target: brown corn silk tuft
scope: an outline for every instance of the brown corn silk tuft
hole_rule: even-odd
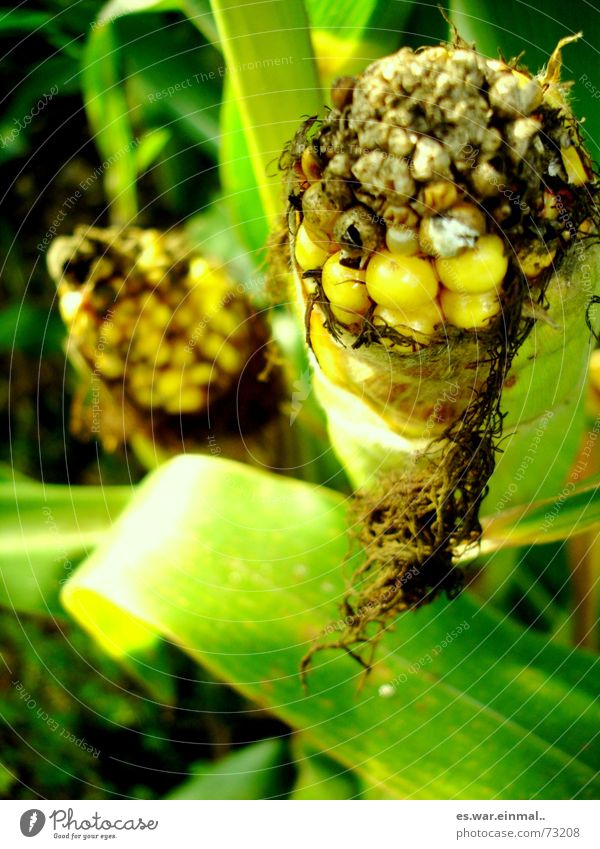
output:
[[[302,663],[305,668],[315,650],[324,647],[342,647],[367,666],[373,646],[399,612],[429,602],[442,591],[453,596],[464,580],[456,564],[457,554],[480,539],[479,507],[487,491],[502,431],[502,388],[514,358],[565,282],[558,280],[577,242],[597,241],[596,181],[560,79],[561,49],[569,39],[559,44],[544,72],[535,77],[515,62],[490,61],[462,42],[415,51],[406,48],[369,66],[361,76],[334,82],[331,109],[323,121],[311,117],[300,129],[280,160],[287,177],[289,249],[298,300],[303,306],[307,345],[312,351],[318,379],[330,393],[360,398],[365,410],[372,410],[393,434],[416,445],[411,458],[400,467],[378,467],[354,477],[358,487],[351,516],[352,533],[367,555],[349,580],[336,640],[320,639]],[[426,336],[415,332],[409,323],[390,325],[374,300],[363,314],[340,313],[324,291],[322,266],[300,267],[297,242],[302,226],[313,242],[330,254],[339,249],[340,264],[355,270],[357,285],[373,257],[384,252],[400,231],[419,242],[415,254],[439,268],[438,260],[465,254],[484,233],[500,236],[508,259],[507,271],[498,289],[498,315],[473,328],[456,327],[448,315]],[[485,230],[478,232],[455,224],[466,211],[473,218],[483,211]],[[427,241],[427,234],[458,234],[458,245]]]

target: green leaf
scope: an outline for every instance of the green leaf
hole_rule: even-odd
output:
[[[296,738],[294,749],[295,755],[295,763],[298,774],[291,797],[296,800],[355,799],[360,797],[361,793],[360,782],[355,774],[330,757],[321,753],[310,746],[304,744],[301,737]]]
[[[120,30],[127,47],[125,62],[127,69],[127,87],[132,96],[130,101],[136,103],[136,120],[147,126],[165,128],[170,134],[179,133],[182,148],[191,144],[199,146],[193,153],[201,153],[216,160],[219,148],[219,122],[220,90],[218,68],[221,64],[219,51],[202,42],[198,32],[185,20],[170,29],[170,39],[166,50],[164,34],[153,15],[145,26],[134,20],[120,22]]]
[[[484,520],[484,530],[485,550],[490,551],[502,548],[538,544],[567,539],[598,526],[600,522],[600,473],[577,484],[573,481],[566,483],[557,496],[501,512]]]
[[[327,90],[337,76],[358,74],[372,61],[393,51],[399,46],[403,28],[408,20],[415,4],[411,2],[391,3],[387,0],[344,0],[334,3],[324,3],[319,0],[306,0],[306,7],[311,26],[311,37],[319,68],[323,88]]]
[[[42,484],[26,480],[0,483],[0,604],[16,611],[44,615],[62,613],[58,599],[60,588],[80,561],[91,552],[130,498],[131,490],[126,487],[72,487]]]
[[[9,354],[16,350],[35,355],[47,354],[60,351],[64,334],[64,327],[58,316],[54,313],[49,314],[47,309],[35,306],[24,300],[22,303],[12,303],[0,312],[0,353]]]
[[[283,740],[272,739],[259,742],[236,751],[214,763],[198,762],[190,768],[191,777],[179,787],[168,795],[167,799],[182,800],[254,800],[276,798],[282,796],[282,788],[289,782],[289,757],[287,745]]]
[[[307,742],[357,772],[367,790],[383,785],[386,792],[401,798],[595,798],[600,789],[596,769],[600,751],[595,704],[597,658],[552,644],[508,623],[466,596],[400,617],[380,647],[379,661],[365,684],[356,663],[338,651],[318,654],[310,676],[310,691],[304,694],[298,675],[299,663],[319,629],[340,615],[336,606],[344,587],[339,566],[347,551],[345,498],[333,492],[212,457],[178,457],[149,476],[110,537],[65,584],[62,597],[67,610],[117,658],[152,647],[153,632],[177,643],[217,675],[306,735]]]
[[[73,93],[78,90],[78,66],[72,60],[61,55],[57,55],[43,61],[38,65],[29,70],[10,97],[9,105],[3,104],[3,112],[0,122],[0,163],[16,156],[23,156],[29,149],[29,133],[35,122],[43,120],[43,113],[53,108],[52,102],[57,97]]]
[[[166,11],[181,11],[184,4],[182,0],[110,0],[102,9],[98,19],[98,24],[103,24],[111,22],[119,17],[134,13]]]
[[[227,80],[221,110],[221,121],[219,171],[225,201],[230,215],[244,243],[252,254],[257,266],[267,241],[270,228],[263,212],[263,206],[260,192],[257,183],[239,109],[232,91],[231,83]]]
[[[225,61],[224,71],[229,77],[241,118],[252,167],[269,228],[277,224],[282,210],[280,180],[277,163],[284,146],[294,135],[304,116],[318,112],[322,103],[320,89],[310,41],[308,24],[302,0],[289,0],[284,4],[272,0],[258,4],[250,0],[242,0],[234,5],[220,0],[213,0],[212,5]]]
[[[83,55],[82,84],[86,110],[94,140],[102,160],[101,166],[104,177],[105,192],[111,203],[110,212],[113,223],[124,225],[131,224],[137,213],[137,201],[135,148],[137,141],[134,135],[122,81],[120,49],[113,24],[107,23],[92,29],[88,38]]]
[[[31,11],[24,9],[12,9],[0,18],[0,34],[4,36],[11,33],[22,32],[32,32],[45,26],[48,22],[51,16],[46,12],[36,11]]]

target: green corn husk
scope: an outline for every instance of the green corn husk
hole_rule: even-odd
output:
[[[363,566],[352,576],[343,607],[345,625],[333,644],[354,652],[372,644],[399,612],[428,602],[442,590],[451,595],[462,587],[461,556],[481,540],[480,507],[502,502],[508,491],[512,504],[554,493],[567,474],[578,436],[570,424],[581,399],[591,345],[586,313],[599,288],[597,184],[560,76],[562,42],[537,78],[515,63],[487,60],[462,42],[414,52],[406,48],[373,64],[361,76],[337,81],[332,90],[333,107],[324,120],[306,121],[284,155],[289,203],[288,225],[297,304],[302,311],[319,397],[327,414],[332,442],[357,489],[352,524],[367,555]],[[551,445],[562,434],[564,451],[550,462],[542,449],[527,460],[527,474],[514,477],[540,427]]]
[[[71,237],[60,237],[52,243],[48,256],[48,268],[57,285],[61,314],[69,330],[67,350],[79,373],[82,387],[72,408],[71,427],[80,438],[98,438],[109,453],[128,442],[145,464],[151,466],[178,452],[203,451],[247,460],[252,454],[256,462],[273,462],[273,429],[276,425],[283,386],[279,369],[268,367],[270,332],[264,317],[252,306],[244,286],[233,281],[224,269],[190,249],[180,233],[153,230],[81,227]]]

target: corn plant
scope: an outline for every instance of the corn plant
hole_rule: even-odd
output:
[[[182,649],[216,682],[222,681],[288,725],[292,744],[261,741],[200,772],[171,795],[182,798],[593,798],[598,794],[597,529],[600,519],[596,439],[600,429],[593,354],[599,282],[597,186],[593,163],[600,118],[586,70],[592,31],[576,35],[585,22],[523,17],[518,35],[508,32],[491,2],[452,2],[446,7],[364,0],[331,4],[308,0],[138,2],[111,1],[99,11],[76,58],[86,115],[98,153],[110,227],[87,226],[53,241],[47,259],[68,333],[67,348],[81,386],[71,426],[90,437],[98,414],[105,451],[132,451],[150,472],[136,487],[67,488],[19,480],[6,484],[2,603],[29,613],[66,612],[155,699],[172,700],[169,645]],[[157,197],[172,215],[161,233],[152,209]],[[45,503],[60,534],[38,521]],[[65,546],[75,567],[59,575]],[[288,762],[295,764],[291,788],[282,776]]]

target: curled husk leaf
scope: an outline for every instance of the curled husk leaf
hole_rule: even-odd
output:
[[[487,59],[462,42],[414,51],[407,47],[370,65],[362,75],[333,84],[331,109],[323,120],[308,119],[281,158],[287,177],[289,251],[320,398],[328,414],[331,439],[358,489],[352,523],[367,558],[351,578],[335,644],[364,658],[361,647],[370,646],[400,611],[422,605],[442,591],[454,595],[464,580],[457,562],[461,552],[481,539],[480,506],[487,493],[503,431],[503,396],[532,358],[546,357],[551,370],[567,344],[576,344],[575,361],[585,364],[589,345],[583,322],[586,305],[594,295],[597,275],[584,281],[581,270],[597,237],[596,180],[560,76],[560,43],[546,70],[536,77],[515,63]],[[578,339],[566,339],[562,330],[568,320]]]

